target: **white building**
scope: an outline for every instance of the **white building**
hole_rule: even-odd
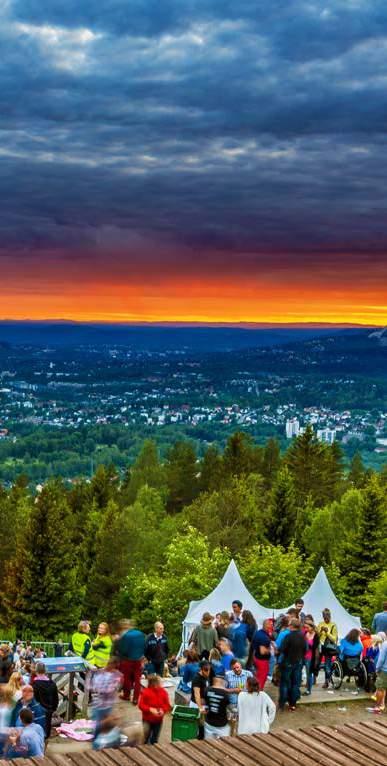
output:
[[[293,438],[298,436],[300,432],[300,425],[298,419],[294,418],[291,419],[286,421],[286,438],[289,439]]]
[[[335,441],[336,435],[336,430],[334,429],[324,428],[326,429],[321,429],[317,430],[317,438],[319,441],[331,444]]]

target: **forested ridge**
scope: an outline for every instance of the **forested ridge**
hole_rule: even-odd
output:
[[[259,602],[272,608],[286,605],[307,589],[320,565],[324,565],[333,588],[346,606],[366,623],[387,595],[387,465],[379,473],[366,469],[357,453],[346,472],[339,445],[320,444],[309,427],[281,456],[278,443],[272,439],[260,447],[244,432],[230,436],[223,453],[210,446],[199,461],[190,441],[175,442],[162,463],[154,441],[145,441],[137,457],[121,479],[114,466],[99,466],[91,481],[83,480],[68,486],[60,478],[50,480],[36,496],[29,490],[27,477],[20,477],[10,489],[0,488],[0,618],[3,630],[53,639],[72,631],[80,617],[113,622],[123,616],[133,615],[146,631],[158,617],[164,621],[173,646],[178,646],[182,620],[190,600],[204,597],[217,583],[233,556],[248,587]]]

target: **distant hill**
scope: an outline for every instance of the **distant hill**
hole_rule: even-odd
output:
[[[271,347],[336,334],[352,334],[358,332],[358,328],[345,328],[337,326],[303,325],[305,326],[283,325],[272,326],[264,325],[235,326],[231,325],[225,326],[154,324],[144,325],[92,323],[88,324],[68,322],[1,321],[0,326],[0,342],[21,345],[52,346],[56,347],[71,346],[111,346],[116,345],[125,346],[135,351],[187,350],[196,352],[235,351],[243,349]]]

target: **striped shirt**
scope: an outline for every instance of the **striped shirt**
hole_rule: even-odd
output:
[[[241,674],[236,674],[233,670],[229,670],[226,674],[226,688],[231,689],[240,688],[238,689],[245,690],[246,688],[246,683],[248,678],[254,676],[249,670],[242,669]],[[237,705],[238,699],[238,694],[229,694],[230,704]]]

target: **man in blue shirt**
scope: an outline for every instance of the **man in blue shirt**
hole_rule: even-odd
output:
[[[226,672],[226,688],[229,694],[229,701],[231,705],[237,705],[238,701],[238,695],[241,691],[245,691],[247,679],[253,675],[250,671],[243,669],[241,664],[238,659],[235,658],[230,661],[230,670]]]
[[[20,712],[20,723],[23,728],[9,736],[9,744],[6,755],[7,759],[14,759],[20,757],[26,758],[39,757],[44,757],[44,747],[45,743],[44,736],[44,730],[41,725],[37,724],[33,719],[33,712],[28,708],[23,708]]]
[[[12,711],[10,724],[12,727],[17,726],[17,727],[21,726],[21,720],[20,716],[23,709],[28,709],[32,712],[34,724],[39,724],[45,731],[46,721],[46,713],[44,708],[38,703],[34,697],[33,687],[29,685],[22,686],[22,697],[16,704]]]
[[[263,623],[262,629],[256,631],[253,637],[251,648],[254,654],[254,662],[256,669],[256,675],[261,692],[264,688],[269,672],[271,649],[271,632],[272,624],[271,620],[267,619]]]
[[[377,633],[382,632],[387,633],[387,601],[383,603],[383,612],[376,613],[372,621],[372,632]]]
[[[376,681],[376,707],[373,709],[375,713],[380,713],[384,711],[385,707],[385,701],[387,686],[387,640],[381,645],[376,667],[377,676]]]
[[[137,705],[141,688],[140,683],[145,651],[146,636],[142,631],[137,630],[133,621],[124,620],[120,622],[121,633],[115,647],[115,651],[120,661],[120,670],[124,677],[122,699],[129,700],[133,688],[133,704]]]

